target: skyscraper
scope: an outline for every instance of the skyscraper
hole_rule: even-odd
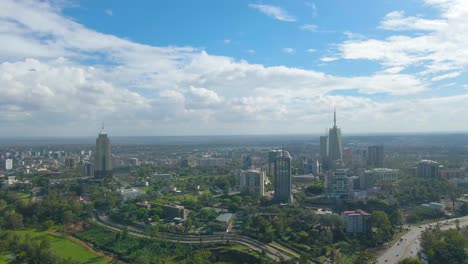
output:
[[[291,172],[291,161],[292,159],[289,152],[283,150],[278,153],[274,163],[274,201],[282,203],[292,203],[293,201],[292,195]]]
[[[367,165],[372,167],[379,168],[383,168],[384,166],[384,155],[383,146],[381,145],[378,145],[374,146],[370,146],[368,147],[367,158]]]
[[[341,130],[341,129],[337,127],[336,122],[336,108],[334,111],[334,126],[329,131],[328,144],[329,142],[329,159],[332,161],[336,161],[340,160],[341,161],[343,157],[342,153],[343,153],[342,145]]]
[[[327,158],[329,153],[329,147],[328,136],[320,136],[320,157],[322,160]]]
[[[95,169],[94,173],[94,177],[101,179],[109,177],[112,177],[113,169],[113,162],[111,154],[111,146],[110,141],[107,135],[104,131],[104,126],[103,126],[96,140],[95,164],[94,169]]]

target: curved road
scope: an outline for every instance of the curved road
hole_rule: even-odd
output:
[[[407,233],[403,236],[403,240],[398,241],[379,256],[378,261],[379,264],[394,264],[399,262],[406,258],[411,257],[416,258],[418,253],[421,249],[420,238],[421,232],[431,227],[435,227],[439,223],[440,228],[443,230],[456,227],[456,221],[458,218],[460,227],[467,226],[468,224],[468,215],[463,217],[450,219],[431,223],[418,226],[412,226]],[[446,224],[447,220],[449,222]]]
[[[280,249],[271,246],[259,241],[243,236],[226,233],[211,235],[187,235],[167,233],[158,233],[158,235],[155,239],[166,241],[193,244],[209,243],[218,244],[226,244],[227,242],[240,244],[248,247],[262,254],[262,249],[266,249],[266,254],[268,257],[277,261],[282,260],[288,260],[292,258]],[[97,224],[111,230],[120,231],[125,227],[111,221],[105,216],[95,214],[95,219]],[[130,234],[140,237],[151,238],[151,237],[147,235],[140,229],[128,226],[130,227],[127,227]]]

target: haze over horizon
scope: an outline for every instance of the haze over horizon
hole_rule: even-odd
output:
[[[136,5],[127,1],[19,0],[3,0],[0,6],[0,137],[71,136],[96,136],[103,120],[110,136],[298,134],[321,134],[333,125],[333,106],[337,107],[338,123],[344,134],[371,133],[468,132],[468,84],[465,72],[468,59],[468,2],[460,0],[368,1],[246,1],[143,1]]]

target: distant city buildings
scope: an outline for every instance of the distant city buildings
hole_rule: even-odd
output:
[[[239,190],[243,193],[254,194],[258,194],[262,196],[264,195],[264,183],[266,176],[266,172],[263,170],[241,170],[239,174]]]
[[[8,170],[12,170],[13,168],[13,159],[6,159],[5,162],[5,169]]]
[[[284,148],[281,152],[277,152],[277,155],[274,164],[274,194],[273,201],[281,203],[292,203],[293,201],[292,193],[291,170],[291,163],[292,159],[288,151],[284,151]]]
[[[95,154],[94,175],[95,178],[102,179],[112,177],[113,171],[113,159],[111,153],[111,145],[110,140],[107,135],[104,131],[104,127],[103,126],[96,140],[96,150]]]
[[[223,158],[203,158],[199,160],[198,165],[201,167],[224,167],[226,163],[225,159]]]
[[[436,178],[440,176],[440,170],[439,172],[440,167],[438,163],[436,161],[428,160],[422,160],[418,163],[417,168],[417,175],[418,177],[429,178]]]
[[[329,151],[328,156],[329,158],[332,162],[341,161],[343,160],[343,151],[341,133],[341,129],[337,127],[336,122],[336,109],[334,112],[334,123],[333,127],[329,129],[328,143]]]
[[[367,165],[370,167],[379,168],[383,168],[384,166],[384,152],[383,145],[377,145],[375,146],[370,146],[368,147],[367,156]]]
[[[347,233],[357,234],[360,233],[365,233],[369,230],[368,229],[367,221],[370,216],[370,214],[362,210],[357,209],[359,210],[351,211],[346,211],[342,212],[342,216],[345,223],[345,228]]]

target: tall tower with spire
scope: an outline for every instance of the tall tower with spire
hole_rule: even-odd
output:
[[[97,139],[96,140],[95,162],[94,167],[95,168],[94,173],[94,177],[100,179],[109,178],[107,177],[112,177],[113,171],[113,164],[111,152],[111,147],[110,140],[104,130],[104,124],[102,124],[102,127]]]
[[[336,122],[336,106],[334,109],[334,123],[333,127],[329,129],[328,143],[329,143],[329,151],[328,155],[330,160],[333,161],[341,161],[342,159],[342,155],[343,151],[342,146],[341,129],[337,127]]]

